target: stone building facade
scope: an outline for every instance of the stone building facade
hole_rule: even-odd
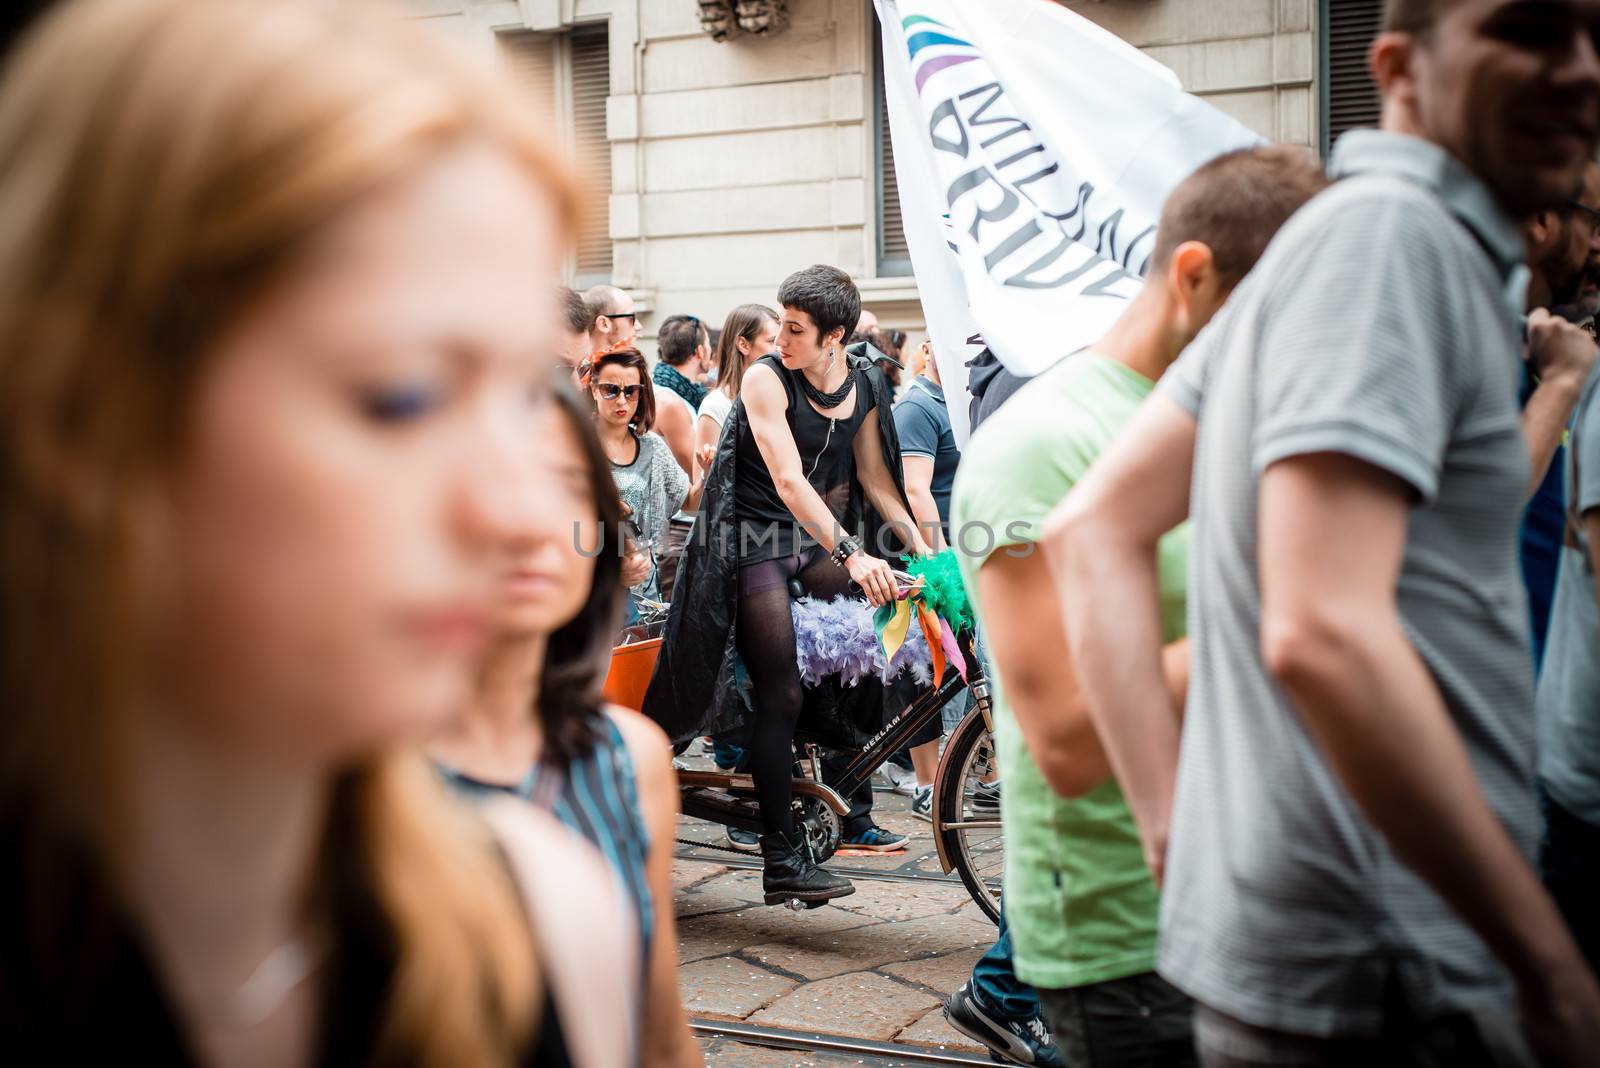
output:
[[[777,284],[789,271],[814,262],[831,262],[851,272],[883,324],[919,336],[923,317],[904,251],[883,124],[875,18],[870,0],[787,0],[787,27],[768,35],[741,33],[719,43],[707,29],[697,0],[406,0],[416,14],[517,72],[532,106],[546,111],[573,151],[594,198],[589,236],[571,267],[575,286],[610,280],[636,296],[644,335],[666,314],[691,313],[717,324],[732,306],[749,301],[772,303]],[[1065,5],[1111,30],[1176,71],[1184,85],[1271,139],[1318,145],[1319,12],[1312,0],[1070,0]]]

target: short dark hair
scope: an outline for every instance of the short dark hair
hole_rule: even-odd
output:
[[[1174,189],[1163,205],[1149,270],[1163,270],[1178,246],[1194,240],[1211,249],[1215,271],[1226,288],[1236,285],[1253,267],[1279,228],[1303,205],[1329,184],[1320,162],[1309,149],[1294,146],[1272,145],[1230,151],[1200,166]]]
[[[588,389],[592,415],[594,411],[593,389],[598,385],[600,371],[609,364],[636,369],[639,373],[642,388],[639,406],[631,425],[637,434],[642,435],[653,429],[656,413],[656,406],[649,366],[643,354],[637,348],[625,347],[596,356],[585,379],[585,384]]]
[[[1422,35],[1431,30],[1437,22],[1444,6],[1441,0],[1385,0],[1383,11],[1382,30],[1386,32],[1401,32]]]
[[[580,294],[569,287],[559,286],[558,294],[566,327],[572,333],[587,333],[593,323],[587,311],[587,306]]]
[[[664,320],[658,328],[657,335],[658,352],[661,360],[670,366],[678,367],[693,357],[696,347],[706,343],[706,327],[697,317],[690,315],[673,315]]]
[[[592,415],[561,372],[551,386],[555,405],[577,435],[603,539],[595,559],[592,586],[578,614],[551,634],[547,642],[535,712],[544,737],[544,762],[564,767],[593,751],[602,719],[601,688],[607,674],[622,615],[623,594],[621,567],[623,510],[607,458],[600,443]]]
[[[859,318],[861,304],[859,290],[848,274],[838,268],[826,265],[814,265],[789,275],[781,285],[777,297],[779,306],[796,308],[807,313],[813,319],[819,340],[836,329],[842,330],[842,338],[851,335]]]

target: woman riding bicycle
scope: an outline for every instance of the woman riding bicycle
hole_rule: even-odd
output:
[[[741,393],[708,476],[702,526],[692,542],[644,709],[676,739],[727,729],[745,719],[742,704],[732,685],[736,652],[752,681],[754,713],[749,764],[763,822],[764,890],[769,903],[790,899],[819,902],[853,893],[850,882],[819,870],[792,817],[793,738],[803,701],[790,606],[792,588],[822,599],[849,593],[852,581],[875,606],[896,596],[890,566],[872,553],[931,552],[914,525],[905,497],[888,385],[869,361],[842,348],[860,313],[859,291],[844,271],[819,265],[794,273],[780,287],[779,354],[764,356],[745,372]],[[866,522],[864,540],[846,534]]]

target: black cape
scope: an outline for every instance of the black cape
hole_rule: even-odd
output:
[[[724,426],[707,480],[695,528],[682,560],[660,652],[645,698],[643,712],[660,725],[676,745],[697,736],[735,730],[744,724],[748,711],[735,686],[735,631],[739,540],[734,495],[737,450],[747,418],[742,400],[737,402]],[[874,398],[883,453],[903,507],[910,513],[905,491],[899,443],[894,420],[892,387],[872,361],[878,350],[864,342],[846,349],[853,366],[865,372]],[[892,562],[910,549],[870,506],[857,476],[852,472],[848,509],[839,519],[843,530],[857,532],[865,550]],[[880,687],[858,687],[862,695],[880,693]]]

